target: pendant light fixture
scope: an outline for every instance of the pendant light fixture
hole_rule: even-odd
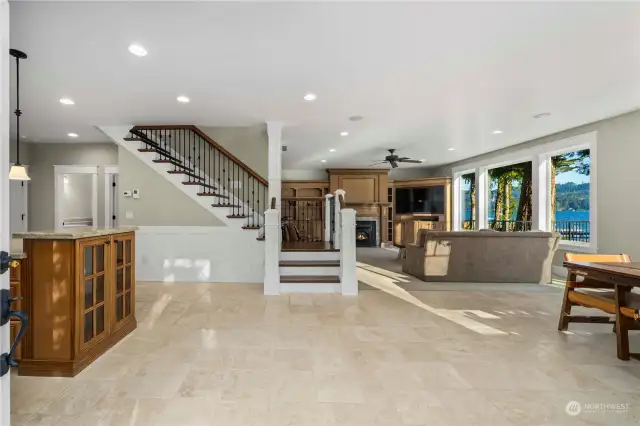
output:
[[[20,59],[26,59],[27,55],[23,52],[15,49],[10,49],[10,55],[16,59],[16,69],[17,83],[16,88],[17,98],[15,114],[16,118],[17,141],[16,142],[16,163],[10,167],[9,180],[15,180],[26,181],[31,179],[26,172],[26,168],[19,162],[20,138],[20,117],[22,113],[19,107],[20,92],[19,81],[19,63]]]

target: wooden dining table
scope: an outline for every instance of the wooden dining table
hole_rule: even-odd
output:
[[[630,360],[628,333],[628,329],[640,330],[640,320],[633,321],[634,319],[621,314],[620,306],[627,306],[629,294],[634,287],[640,287],[640,262],[618,263],[578,262],[564,261],[563,266],[577,275],[613,285],[615,293],[615,298],[617,353],[618,358],[622,360]]]

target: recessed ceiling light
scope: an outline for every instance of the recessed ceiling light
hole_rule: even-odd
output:
[[[188,97],[184,96],[178,96],[177,99],[177,101],[182,103],[186,103],[190,102],[190,99]]]
[[[532,117],[534,118],[541,118],[549,116],[551,114],[548,112],[544,112],[537,114]]]
[[[322,162],[323,163],[324,163],[328,160],[324,159],[320,161]]]
[[[344,131],[339,134],[342,136],[348,136],[349,133],[345,131]]]
[[[502,132],[504,131],[497,129],[492,132],[495,135],[500,134],[504,133]]]
[[[26,139],[28,137],[25,135],[21,135],[22,140],[23,139]]]
[[[146,56],[148,52],[147,51],[143,46],[136,44],[131,44],[128,48],[129,51],[133,54],[137,56],[142,57]]]
[[[317,97],[316,94],[312,93],[308,93],[304,95],[304,100],[307,101],[315,101]]]
[[[74,133],[68,133],[68,136],[72,138],[77,138],[78,136],[78,134]]]
[[[456,149],[452,147],[447,149],[450,151],[452,151]]]
[[[329,148],[329,152],[336,152],[336,149],[331,148],[330,150]]]
[[[352,121],[358,121],[363,120],[364,117],[357,115],[355,116],[353,116],[349,117],[349,120]]]
[[[425,160],[427,159],[421,159],[418,161],[423,162],[427,161]]]
[[[74,105],[75,103],[72,99],[68,98],[61,98],[59,102],[65,105]]]

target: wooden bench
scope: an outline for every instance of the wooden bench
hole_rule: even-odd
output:
[[[588,308],[594,308],[612,315],[616,313],[614,285],[588,278],[579,280],[574,271],[569,270],[567,277],[562,307],[557,330],[566,331],[570,322],[585,323],[609,323],[615,325],[615,317],[598,315],[599,316],[571,315],[572,306],[580,306]],[[613,255],[589,254],[581,254],[565,253],[564,260],[568,262],[611,262],[628,263],[632,260],[627,254]],[[628,316],[638,315],[633,309],[625,307],[624,311]]]
[[[614,325],[614,330],[618,335],[618,356],[622,359],[629,359],[628,342],[628,329],[640,329],[640,299],[640,295],[631,291],[633,287],[640,287],[639,263],[632,263],[629,256],[624,254],[616,255],[599,255],[565,254],[565,260],[564,265],[568,268],[568,273],[562,307],[557,330],[566,331],[570,322],[591,323],[608,323]],[[597,309],[612,316],[601,316],[571,315],[572,306],[578,306]]]

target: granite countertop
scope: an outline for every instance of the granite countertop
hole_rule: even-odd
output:
[[[78,239],[103,236],[136,231],[138,227],[127,226],[129,227],[103,228],[80,227],[74,228],[69,228],[47,231],[35,231],[19,233],[14,233],[13,237],[17,239],[57,239]]]

